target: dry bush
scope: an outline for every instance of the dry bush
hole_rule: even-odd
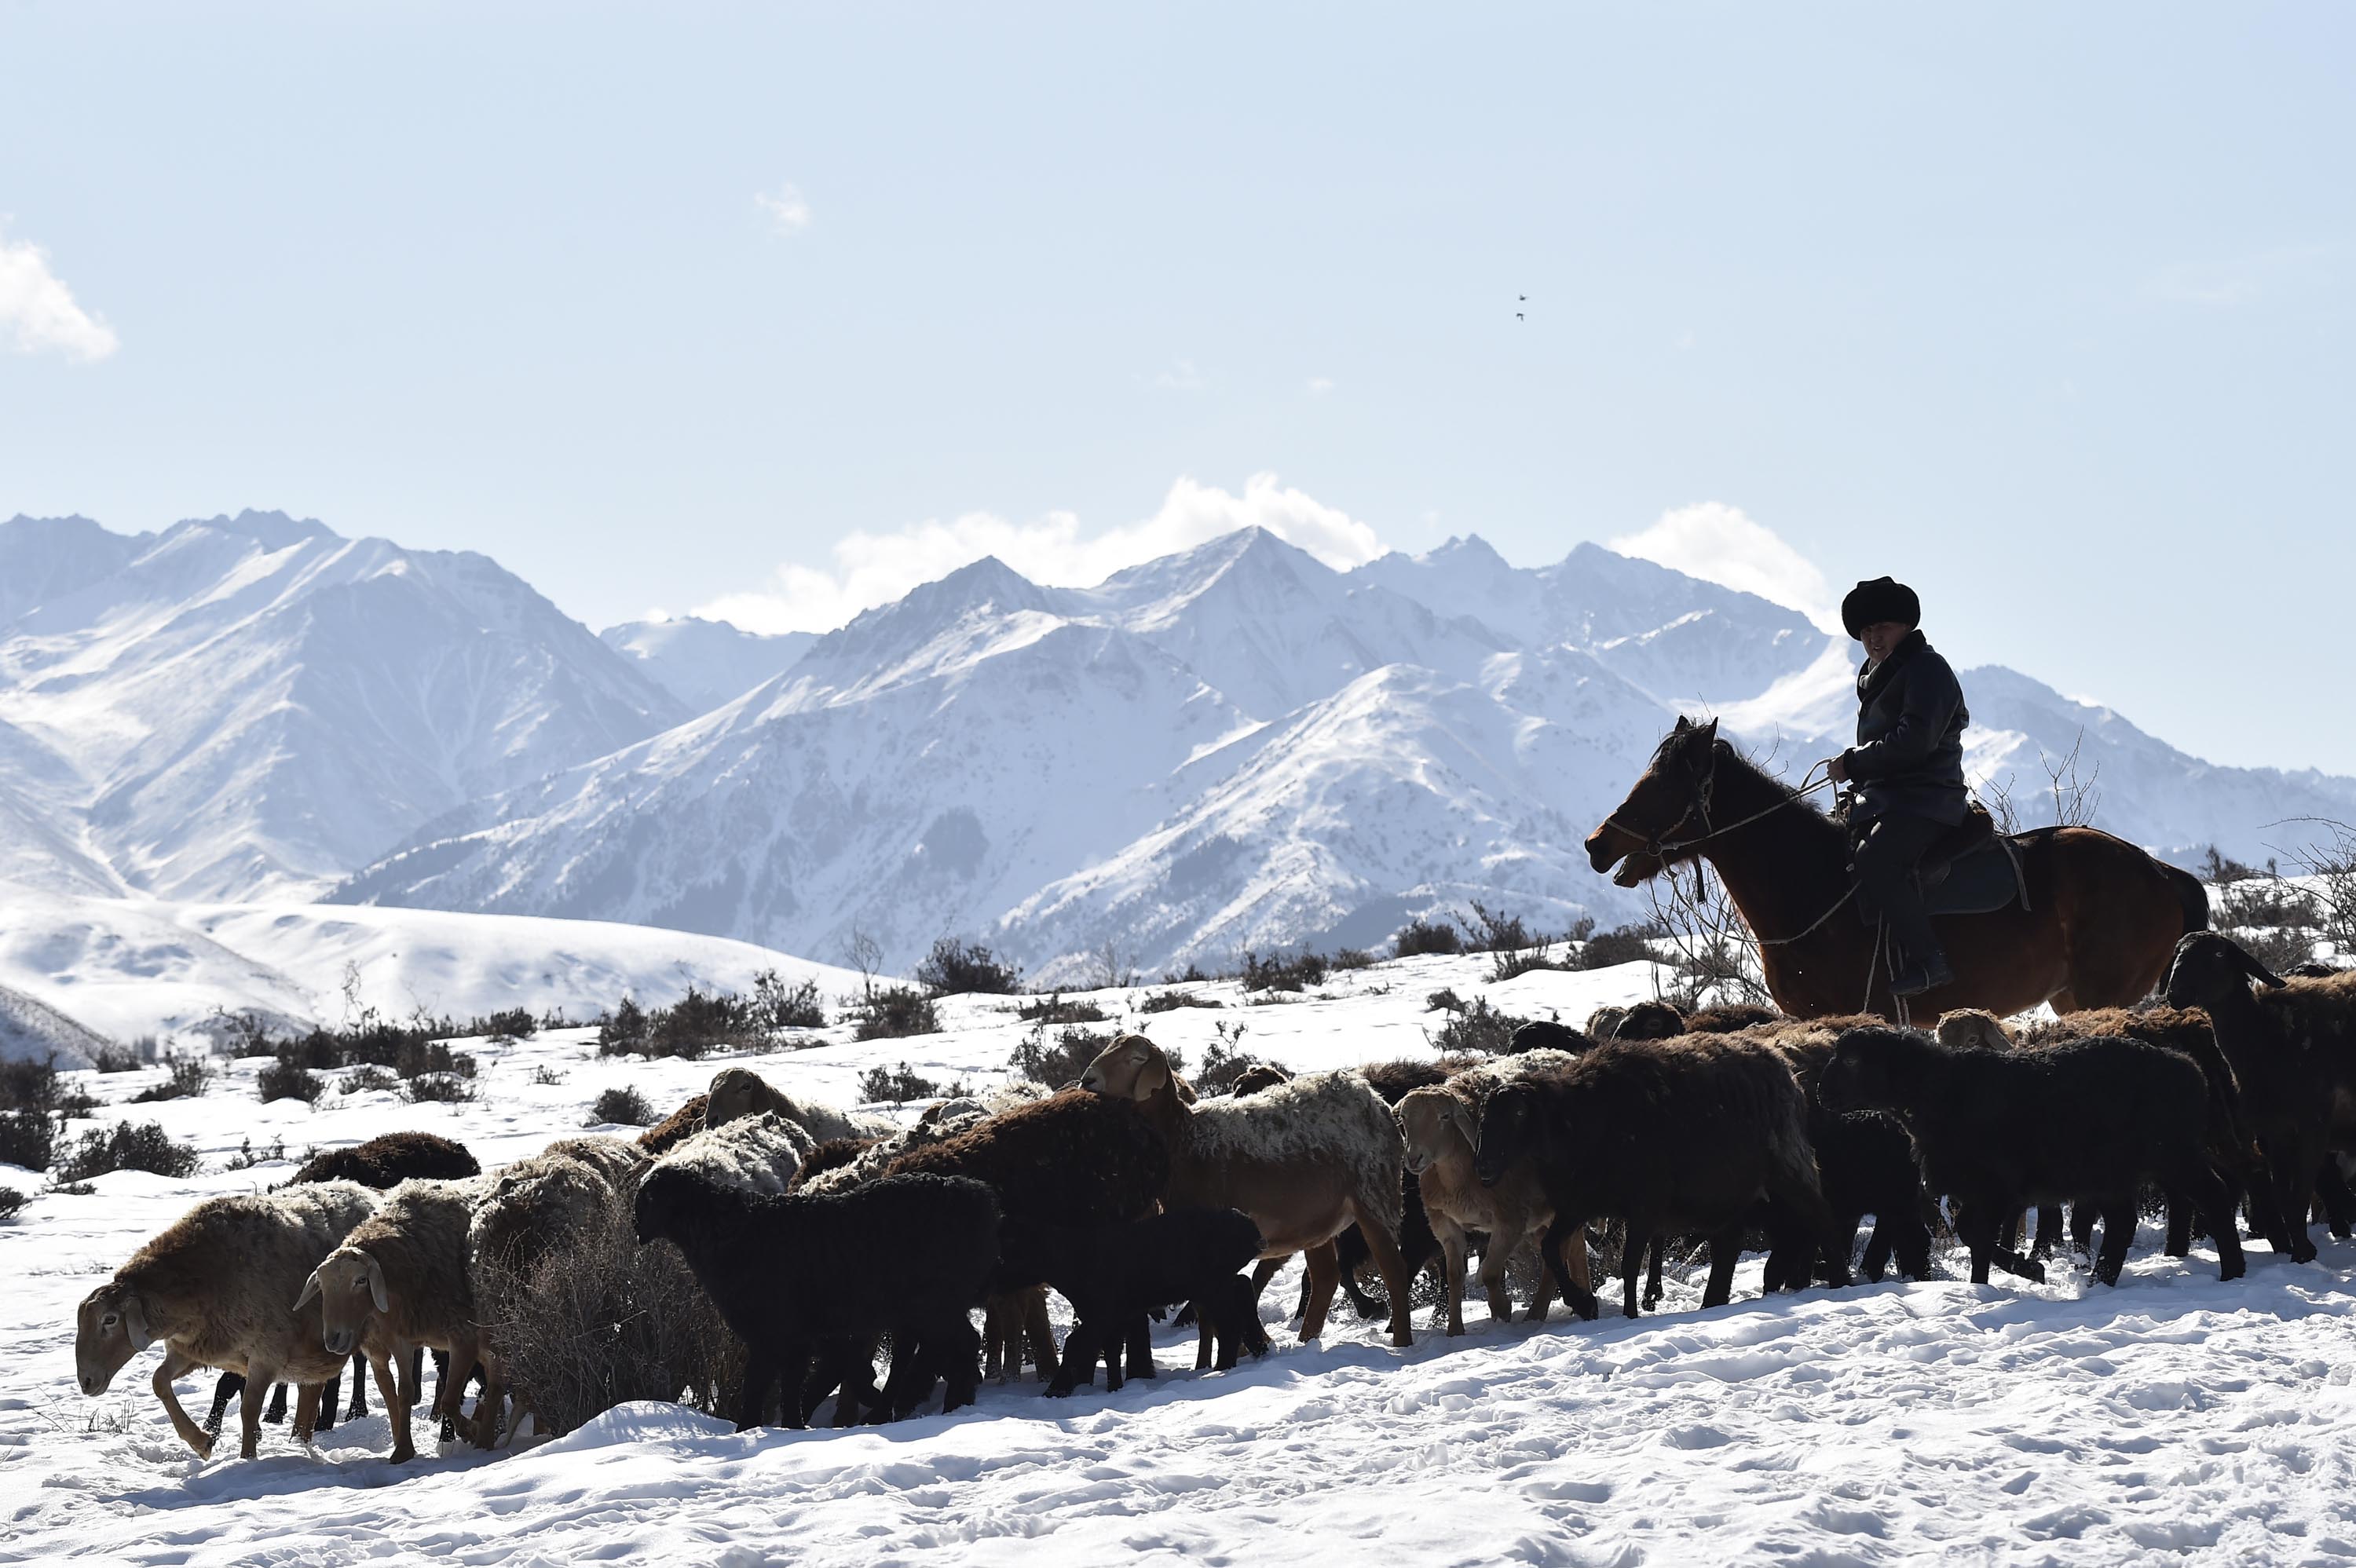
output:
[[[632,1401],[681,1402],[715,1414],[743,1372],[744,1349],[721,1319],[677,1249],[667,1242],[639,1246],[632,1227],[632,1196],[625,1192],[600,1210],[597,1220],[528,1266],[512,1269],[493,1259],[480,1265],[478,1307],[504,1354],[515,1399],[546,1428],[567,1433],[617,1404]]]

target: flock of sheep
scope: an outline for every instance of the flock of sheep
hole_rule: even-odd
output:
[[[1685,1016],[1657,1002],[1599,1014],[1585,1029],[1535,1023],[1499,1058],[1395,1062],[1296,1077],[1258,1068],[1225,1096],[1197,1096],[1148,1038],[1123,1034],[1060,1093],[1035,1084],[936,1106],[913,1128],[798,1101],[737,1067],[639,1139],[575,1136],[488,1175],[448,1140],[412,1132],[320,1157],[276,1191],[202,1201],[80,1304],[76,1348],[80,1387],[95,1397],[138,1350],[163,1346],[153,1386],[182,1439],[208,1456],[234,1376],[218,1391],[209,1431],[179,1406],[173,1380],[205,1367],[243,1378],[241,1455],[254,1456],[266,1390],[296,1388],[298,1438],[334,1421],[342,1370],[365,1360],[391,1422],[393,1460],[410,1458],[424,1350],[446,1361],[431,1414],[486,1447],[541,1407],[510,1376],[512,1326],[530,1321],[552,1262],[601,1215],[625,1214],[640,1247],[674,1247],[743,1354],[727,1398],[740,1424],[807,1424],[830,1397],[835,1423],[904,1417],[945,1387],[944,1411],[972,1402],[981,1378],[1035,1366],[1049,1392],[1154,1372],[1148,1318],[1183,1306],[1199,1329],[1198,1369],[1267,1349],[1258,1295],[1284,1256],[1307,1255],[1299,1335],[1317,1338],[1338,1287],[1372,1317],[1359,1268],[1380,1274],[1393,1344],[1410,1343],[1410,1284],[1426,1265],[1440,1268],[1448,1333],[1461,1333],[1463,1274],[1473,1250],[1494,1317],[1513,1317],[1509,1263],[1533,1267],[1524,1319],[1542,1320],[1554,1296],[1595,1317],[1590,1245],[1614,1238],[1624,1312],[1655,1302],[1666,1240],[1698,1237],[1711,1251],[1704,1307],[1726,1302],[1740,1252],[1763,1239],[1769,1290],[1848,1284],[1858,1225],[1875,1217],[1863,1270],[1923,1275],[1943,1221],[1969,1249],[1975,1283],[1994,1264],[2038,1280],[2072,1203],[2084,1247],[2102,1221],[2096,1278],[2115,1283],[2147,1191],[2169,1204],[2168,1251],[2182,1256],[2198,1231],[2214,1238],[2222,1278],[2243,1273],[2240,1209],[2279,1253],[2306,1262],[2315,1203],[2344,1236],[2356,1212],[2336,1157],[2356,1149],[2356,972],[2278,978],[2222,935],[2184,937],[2164,982],[2165,1006],[2070,1015],[2016,1037],[1987,1013],[1951,1013],[1925,1032],[1864,1017],[1793,1020],[1748,1008]],[[1048,1290],[1070,1303],[1075,1326],[1060,1349],[1049,1331]],[[2040,1222],[2028,1254],[2016,1232],[2030,1206]]]

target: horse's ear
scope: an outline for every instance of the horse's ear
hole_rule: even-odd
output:
[[[1681,735],[1688,731],[1692,727],[1687,718],[1681,714],[1677,717],[1672,734]]]
[[[1719,720],[1714,717],[1699,727],[1706,736],[1712,741],[1716,741],[1719,725]]]

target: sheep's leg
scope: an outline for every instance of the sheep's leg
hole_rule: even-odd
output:
[[[1969,1249],[1971,1261],[1971,1284],[1988,1285],[1991,1262],[2001,1243],[2001,1226],[1991,1221],[1984,1205],[1969,1202],[1958,1203],[1954,1218],[1954,1228],[1958,1236]]]
[[[756,1342],[748,1341],[745,1370],[737,1402],[736,1429],[741,1432],[761,1425],[765,1415],[768,1390],[776,1378],[780,1357],[775,1344],[766,1339]]]
[[[1152,1353],[1149,1317],[1141,1311],[1133,1316],[1127,1338],[1127,1358],[1126,1375],[1130,1378],[1151,1380],[1156,1378],[1158,1371]]]
[[[218,1436],[230,1399],[242,1389],[244,1379],[235,1372],[223,1372],[217,1381],[213,1400],[204,1428],[209,1434]]]
[[[2138,1219],[2137,1207],[2133,1195],[2125,1199],[2104,1201],[2099,1206],[2104,1228],[2103,1244],[2094,1263],[2094,1275],[2099,1284],[2116,1285],[2128,1253]]]
[[[2338,1239],[2349,1239],[2356,1226],[2356,1193],[2352,1191],[2336,1159],[2326,1158],[2320,1166],[2317,1189],[2331,1234]]]
[[[2274,1172],[2277,1210],[2284,1219],[2293,1263],[2312,1262],[2318,1254],[2308,1224],[2308,1198],[2320,1160],[2301,1151],[2291,1159],[2281,1163]]]
[[[2190,1197],[2185,1206],[2196,1209],[2216,1239],[2220,1263],[2220,1279],[2224,1282],[2244,1276],[2246,1265],[2233,1218],[2233,1192],[2228,1183],[2212,1169],[2201,1169],[2189,1173],[2182,1185]]]
[[[2164,1255],[2175,1258],[2189,1256],[2194,1234],[2195,1206],[2182,1192],[2171,1189],[2165,1194],[2165,1212],[2166,1218],[2163,1249]]]
[[[241,1403],[241,1457],[250,1460],[257,1456],[264,1406],[281,1369],[255,1358],[249,1358],[246,1374],[246,1383]]]
[[[1532,1244],[1537,1256],[1536,1278],[1523,1320],[1535,1323],[1544,1322],[1556,1293],[1555,1275],[1551,1262],[1544,1255],[1544,1226],[1532,1226],[1537,1234]],[[1588,1269],[1582,1226],[1580,1242],[1567,1244],[1579,1265],[1573,1273],[1582,1285],[1588,1284]],[[1510,1265],[1511,1253],[1504,1254]]]
[[[1622,1275],[1623,1315],[1630,1318],[1639,1317],[1638,1280],[1644,1269],[1647,1243],[1654,1239],[1630,1221],[1622,1257]]]
[[[1051,1380],[1058,1370],[1057,1352],[1048,1307],[1046,1286],[1039,1285],[1022,1293],[1022,1331],[1042,1381]]]
[[[314,1435],[331,1431],[337,1421],[341,1397],[344,1368],[340,1365],[323,1388],[319,1407],[313,1429]],[[351,1367],[356,1388],[361,1378],[356,1361]]]
[[[1410,1347],[1414,1340],[1411,1314],[1412,1275],[1395,1234],[1379,1215],[1366,1211],[1354,1201],[1351,1206],[1357,1215],[1357,1227],[1381,1274],[1388,1298],[1390,1339],[1395,1347]]]
[[[263,1414],[263,1419],[273,1424],[283,1424],[286,1417],[288,1403],[287,1385],[282,1382],[273,1388],[269,1404]]]
[[[961,1315],[943,1326],[936,1341],[947,1348],[944,1362],[945,1386],[943,1413],[948,1413],[977,1402],[980,1383],[977,1366],[980,1345],[969,1323]]]
[[[1466,1248],[1462,1229],[1452,1219],[1434,1215],[1434,1228],[1441,1246],[1446,1303],[1446,1334],[1452,1338],[1465,1333],[1462,1313],[1466,1262]],[[1510,1303],[1504,1304],[1505,1310],[1500,1311],[1500,1289],[1490,1282],[1488,1259],[1483,1260],[1483,1284],[1488,1292],[1493,1320],[1504,1321],[1510,1317]]]
[[[1084,1320],[1075,1323],[1063,1346],[1060,1369],[1049,1383],[1045,1392],[1052,1397],[1068,1396],[1081,1382],[1093,1386],[1098,1347],[1096,1337],[1088,1323]]]
[[[485,1379],[482,1392],[478,1398],[471,1429],[472,1436],[477,1446],[488,1449],[497,1447],[506,1413],[507,1393],[505,1369],[495,1354],[486,1351],[483,1357]]]
[[[2070,1224],[2070,1240],[2072,1252],[2091,1256],[2094,1253],[2093,1236],[2094,1221],[2102,1208],[2098,1202],[2083,1200],[2072,1205]],[[2031,1254],[2040,1261],[2060,1249],[2058,1236],[2049,1244],[2044,1223],[2045,1208],[2040,1206],[2040,1223],[2038,1245]],[[2058,1213],[2059,1204],[2053,1210]]]
[[[1701,1306],[1705,1308],[1726,1305],[1730,1301],[1731,1283],[1744,1239],[1744,1227],[1738,1224],[1709,1237],[1710,1266]]]
[[[1335,1250],[1331,1241],[1308,1248],[1304,1254],[1307,1272],[1300,1339],[1304,1343],[1313,1341],[1322,1333],[1338,1278],[1338,1263]]]
[[[366,1417],[368,1411],[365,1391],[366,1377],[363,1359],[356,1352],[347,1365],[351,1380],[351,1398],[342,1420],[349,1421]]]
[[[1643,1304],[1647,1309],[1655,1306],[1664,1298],[1663,1275],[1666,1237],[1655,1234],[1649,1239],[1647,1275]],[[1635,1313],[1632,1311],[1627,1315],[1633,1317]]]
[[[376,1381],[381,1402],[386,1409],[393,1437],[391,1462],[398,1464],[412,1458],[414,1452],[412,1437],[412,1405],[400,1396],[394,1364],[395,1360],[404,1360],[397,1348],[389,1353],[381,1349],[367,1349],[364,1346],[371,1372]]]
[[[1290,1254],[1283,1254],[1276,1257],[1260,1259],[1255,1267],[1251,1281],[1256,1299],[1280,1268]]]
[[[214,1445],[214,1436],[197,1426],[179,1403],[173,1384],[174,1380],[192,1369],[195,1363],[168,1346],[151,1381],[151,1387],[164,1407],[175,1431],[200,1458],[209,1458]],[[252,1384],[249,1381],[243,1387],[250,1396]]]
[[[986,1299],[984,1305],[984,1327],[982,1338],[982,1374],[993,1381],[1005,1382],[1009,1374],[1004,1365],[1011,1338],[1008,1321],[1010,1315],[1008,1297],[994,1294]],[[1019,1342],[1012,1347],[1012,1359],[1018,1371],[1021,1356]]]
[[[316,1432],[323,1404],[324,1385],[307,1383],[300,1389],[295,1404],[294,1436],[300,1443],[309,1445]],[[332,1409],[332,1403],[327,1403],[325,1408]]]

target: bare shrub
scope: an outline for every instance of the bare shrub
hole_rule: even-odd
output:
[[[966,943],[946,934],[936,941],[926,957],[917,966],[914,977],[918,984],[937,996],[974,993],[1002,995],[1017,993],[1021,985],[1021,967],[1001,962],[991,949],[977,942]]]
[[[1242,984],[1246,993],[1269,990],[1296,993],[1324,983],[1330,969],[1329,962],[1323,955],[1307,951],[1289,958],[1272,955],[1266,958],[1248,951],[1244,955]]]
[[[1399,958],[1433,955],[1454,955],[1463,951],[1462,935],[1454,924],[1440,922],[1432,922],[1418,917],[1411,920],[1394,935],[1394,955]]]
[[[39,1061],[23,1060],[0,1061],[0,1110],[48,1112],[56,1106],[59,1093],[58,1077],[52,1056]]]
[[[774,968],[760,972],[755,978],[754,1011],[759,1026],[770,1029],[822,1029],[828,1022],[816,979],[806,979],[797,985],[787,986]]]
[[[502,1353],[517,1403],[555,1432],[570,1431],[617,1404],[637,1400],[682,1403],[718,1414],[724,1392],[742,1376],[744,1348],[726,1328],[676,1248],[667,1242],[639,1246],[633,1232],[629,1195],[619,1195],[590,1223],[525,1267],[495,1258],[482,1262],[478,1306]]]
[[[1100,1006],[1092,1001],[1076,999],[1066,1001],[1056,992],[1036,1002],[1020,1005],[1017,1009],[1017,1017],[1023,1021],[1055,1024],[1103,1022],[1108,1016]]]
[[[264,1103],[281,1099],[295,1099],[309,1104],[316,1103],[325,1091],[325,1083],[317,1074],[306,1069],[291,1051],[282,1050],[278,1056],[257,1075],[257,1096]]]
[[[97,1071],[102,1074],[111,1074],[135,1070],[143,1064],[138,1051],[129,1047],[111,1044],[100,1048],[93,1061]]]
[[[1076,1025],[1064,1026],[1051,1040],[1044,1024],[1036,1025],[1017,1045],[1009,1061],[1015,1075],[1055,1088],[1076,1081],[1089,1064],[1114,1038],[1111,1034],[1096,1032]],[[1163,1048],[1174,1072],[1183,1071],[1183,1053],[1167,1047]]]
[[[48,1170],[51,1163],[58,1131],[47,1114],[37,1110],[0,1111],[0,1162],[37,1171]]]
[[[423,1072],[404,1082],[404,1098],[411,1104],[444,1103],[471,1103],[477,1097],[476,1087],[468,1076],[455,1072]]]
[[[59,1183],[79,1183],[118,1169],[140,1170],[181,1179],[196,1173],[200,1158],[193,1147],[170,1140],[161,1125],[151,1123],[135,1126],[126,1122],[114,1124],[111,1130],[90,1129],[57,1163],[52,1175]]]
[[[344,1074],[337,1082],[338,1093],[348,1095],[393,1090],[400,1086],[400,1080],[387,1068],[373,1064],[363,1064]]]
[[[1489,1056],[1507,1054],[1514,1030],[1528,1021],[1494,1008],[1484,997],[1476,997],[1471,1004],[1452,1010],[1432,1042],[1442,1054]]]
[[[231,1170],[250,1169],[262,1164],[285,1160],[286,1155],[284,1138],[280,1137],[265,1149],[257,1151],[253,1147],[249,1137],[241,1138],[240,1150],[225,1159],[225,1168]]]
[[[1157,1014],[1188,1008],[1223,1008],[1226,1005],[1218,1000],[1173,990],[1157,993],[1145,998],[1138,1008],[1142,1014]]]
[[[916,1100],[962,1097],[970,1092],[961,1081],[946,1085],[916,1074],[905,1061],[888,1072],[880,1066],[869,1069],[859,1081],[858,1091],[862,1103],[886,1102],[897,1104]]]
[[[862,1004],[862,1014],[854,1029],[854,1038],[861,1041],[937,1033],[940,1028],[933,997],[922,990],[908,987],[892,986],[874,990]]]
[[[15,1189],[0,1188],[0,1222],[12,1222],[28,1200],[24,1193]]]
[[[1290,1073],[1290,1070],[1280,1062],[1266,1061],[1242,1052],[1239,1049],[1247,1026],[1238,1022],[1231,1028],[1224,1023],[1217,1026],[1217,1039],[1206,1049],[1201,1068],[1189,1079],[1200,1094],[1226,1094],[1231,1093],[1237,1077],[1255,1065],[1269,1065]]]
[[[634,1085],[605,1088],[593,1104],[584,1125],[622,1125],[643,1126],[651,1125],[657,1119],[654,1108]]]
[[[132,1097],[132,1104],[155,1103],[202,1095],[209,1086],[211,1074],[206,1063],[198,1058],[181,1058],[173,1061],[166,1081],[142,1091]]]

